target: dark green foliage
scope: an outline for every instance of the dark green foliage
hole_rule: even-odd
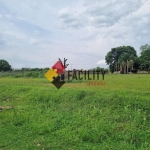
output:
[[[130,46],[119,46],[121,47],[112,48],[110,52],[108,52],[105,58],[106,62],[108,65],[112,65],[119,60],[120,57],[126,55],[124,54],[135,56],[133,57],[137,57],[137,56],[136,52],[134,48]]]
[[[110,72],[113,73],[114,73],[114,69],[115,70],[113,65],[110,65]]]
[[[11,66],[9,64],[6,60],[0,60],[0,71],[7,71],[11,70]]]
[[[138,70],[140,66],[140,61],[139,57],[135,57],[134,59],[134,63],[133,68],[136,68],[134,69]]]
[[[118,71],[118,70],[122,73],[127,73],[133,71],[131,72],[135,73],[139,70],[138,69],[146,71],[150,71],[150,45],[147,44],[140,46],[141,54],[138,58],[136,52],[134,48],[130,46],[122,46],[110,49],[112,50],[110,51],[109,51],[105,57],[106,62],[109,66],[110,67],[110,71],[113,73],[114,71]]]
[[[124,71],[122,72],[126,73],[126,70],[128,73],[128,71],[127,67],[131,59],[133,63],[134,59],[134,58],[138,57],[137,56],[136,52],[134,48],[130,46],[118,46],[120,47],[112,48],[111,51],[109,51],[105,57],[106,62],[109,66],[112,73],[116,70],[116,71],[120,70],[121,72],[123,68]],[[117,65],[119,66],[117,69]]]
[[[98,67],[91,69],[89,70],[94,71],[95,71],[104,72],[102,71],[108,72],[108,69],[102,68],[98,66]]]
[[[137,69],[133,69],[132,71],[133,73],[137,73]]]
[[[146,45],[141,46],[141,56],[139,57],[140,65],[140,69],[143,70],[150,71],[150,46],[146,44]]]

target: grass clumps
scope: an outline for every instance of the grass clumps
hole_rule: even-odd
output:
[[[108,150],[113,149],[120,150],[124,149],[135,150],[143,150],[150,149],[150,101],[149,96],[150,84],[150,78],[146,75],[107,75],[105,78],[106,86],[87,86],[86,82],[80,83],[66,83],[61,89],[57,89],[45,79],[3,78],[0,79],[0,107],[11,106],[14,108],[0,111],[0,126],[1,130],[0,143],[0,149],[4,150],[9,149],[15,150],[24,149],[45,149],[61,149],[77,149],[94,150],[101,149]]]

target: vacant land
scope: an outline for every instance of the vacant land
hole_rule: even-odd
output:
[[[86,82],[75,83],[66,83],[61,89],[57,89],[46,79],[18,78],[0,78],[0,150],[64,150],[124,150],[150,150],[150,75],[105,75],[105,85],[88,86]]]

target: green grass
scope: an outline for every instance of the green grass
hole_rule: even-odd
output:
[[[87,82],[76,83],[66,83],[61,89],[57,90],[47,79],[17,78],[0,78],[0,106],[14,106],[14,108],[1,111],[0,114],[0,150],[52,150],[50,149],[59,150],[127,150],[150,150],[150,75],[105,75],[105,86],[87,86]]]

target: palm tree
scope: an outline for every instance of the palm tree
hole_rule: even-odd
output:
[[[123,56],[120,56],[119,60],[121,67],[121,71],[123,71],[123,73],[126,73],[126,67],[127,63],[125,62],[127,62],[125,56],[126,55],[121,55]]]
[[[120,57],[118,60],[119,68],[120,66],[119,70],[120,68],[120,74],[122,70],[124,65],[123,61]]]
[[[126,54],[121,55],[119,58],[119,60],[118,60],[121,66],[120,69],[120,70],[124,69],[123,70],[124,73],[128,73],[130,67],[130,73],[131,71],[131,66],[133,70],[134,61],[132,60],[134,60],[134,56],[126,53]]]
[[[129,65],[130,71],[130,73],[132,69],[133,70],[134,61],[133,60],[129,60]]]
[[[130,71],[130,73],[132,69],[133,71],[134,61],[135,57],[132,55],[130,55],[129,60]]]

